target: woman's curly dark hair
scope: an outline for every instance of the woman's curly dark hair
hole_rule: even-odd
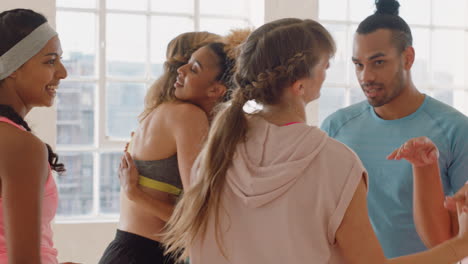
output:
[[[0,104],[0,116],[5,117],[9,119],[15,123],[23,127],[28,131],[31,132],[31,129],[28,124],[11,106],[7,105]],[[49,144],[45,144],[47,148],[48,152],[48,161],[52,169],[60,174],[64,172],[65,170],[64,164],[60,163],[58,163],[58,156],[52,149]]]

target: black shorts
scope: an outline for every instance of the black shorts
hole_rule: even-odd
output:
[[[164,250],[162,246],[159,242],[128,232],[117,230],[115,238],[109,245],[104,252],[98,264],[175,264],[176,262],[174,259],[163,254]]]

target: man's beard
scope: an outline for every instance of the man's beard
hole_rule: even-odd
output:
[[[395,80],[388,86],[393,88],[393,89],[389,91],[385,89],[387,87],[383,84],[379,83],[377,84],[373,84],[383,89],[384,93],[379,99],[379,97],[373,98],[367,98],[369,104],[374,107],[380,107],[391,102],[393,100],[400,95],[404,88],[403,71],[401,66],[395,75],[392,79]],[[364,92],[364,89],[365,85],[360,85]]]

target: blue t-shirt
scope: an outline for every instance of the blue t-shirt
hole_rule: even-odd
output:
[[[329,116],[322,124],[322,129],[332,137],[347,145],[357,153],[368,171],[369,178],[368,208],[371,222],[387,257],[391,258],[414,253],[422,251],[426,249],[416,231],[413,219],[413,178],[411,165],[406,161],[389,161],[385,157],[409,139],[422,136],[427,136],[438,146],[440,153],[439,163],[445,195],[451,195],[462,187],[468,179],[468,117],[451,107],[426,95],[423,103],[417,111],[406,117],[395,120],[384,120],[378,117],[367,101],[361,102],[338,111]]]

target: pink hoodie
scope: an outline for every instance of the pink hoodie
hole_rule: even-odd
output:
[[[302,123],[281,127],[269,123],[259,117],[249,117],[249,129],[246,142],[239,144],[231,166],[226,175],[227,181],[223,191],[222,200],[223,207],[220,212],[220,230],[222,230],[222,247],[227,259],[223,255],[218,247],[214,233],[214,214],[210,218],[205,239],[199,238],[190,250],[191,264],[286,264],[304,263],[308,262],[316,264],[327,263],[343,263],[343,259],[335,245],[335,234],[365,170],[359,159],[349,148],[329,137],[321,130]]]

